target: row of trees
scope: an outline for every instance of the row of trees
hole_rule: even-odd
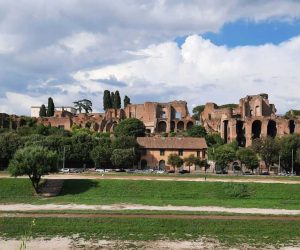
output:
[[[192,154],[187,157],[183,158],[182,158],[177,154],[170,154],[168,157],[168,162],[166,162],[174,168],[174,171],[176,171],[176,167],[178,169],[182,167],[184,164],[189,167],[189,173],[190,171],[190,167],[194,165],[197,166],[201,167],[205,167],[205,171],[207,169],[208,165],[207,161],[205,160],[201,160]]]
[[[293,171],[300,172],[300,135],[295,134],[293,135],[289,135],[279,138],[265,137],[256,139],[252,142],[252,146],[247,148],[239,148],[236,143],[221,145],[212,146],[209,151],[210,158],[216,161],[216,164],[222,168],[224,168],[234,161],[239,160],[243,164],[249,169],[253,171],[255,169],[259,166],[259,161],[261,160],[265,162],[265,165],[268,170],[276,164],[281,167],[281,169],[287,172],[291,172],[293,167]]]
[[[109,90],[105,90],[104,92],[103,99],[103,109],[106,110],[112,108],[116,109],[120,109],[121,107],[121,99],[120,94],[118,90],[114,92],[110,92]],[[127,95],[126,97],[125,95],[123,103],[124,108],[126,108],[127,105],[130,104],[130,99]]]
[[[47,109],[46,107],[43,103],[40,108],[39,115],[41,117],[49,117],[53,116],[55,111],[55,107],[53,99],[50,96],[48,99],[48,105]]]

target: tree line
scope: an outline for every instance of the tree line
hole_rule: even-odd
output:
[[[119,91],[117,89],[114,93],[113,90],[111,93],[109,90],[105,90],[103,96],[103,108],[105,111],[112,108],[116,109],[120,109],[121,107],[121,99]],[[126,94],[123,101],[123,107],[126,108],[127,106],[128,105],[132,103],[130,103],[130,99]]]

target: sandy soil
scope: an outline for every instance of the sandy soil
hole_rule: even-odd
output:
[[[229,249],[233,250],[238,249],[258,249],[247,245],[241,245],[237,248],[227,248],[221,244],[218,240],[214,239],[202,238],[195,241],[170,241],[166,240],[150,241],[128,241],[106,240],[86,240],[74,238],[69,238],[55,237],[57,238],[47,239],[40,238],[31,240],[26,243],[27,249],[34,250],[38,250],[43,249],[52,250],[61,249],[59,250],[80,249],[133,249],[156,250],[161,249],[166,250],[170,249],[175,250],[182,250],[211,249],[219,250],[224,249]],[[15,249],[19,249],[20,243],[21,245],[21,240],[9,239],[11,240],[5,240],[0,238],[0,250]],[[294,250],[299,249],[300,245],[298,246],[288,246],[284,247],[276,248],[272,246],[265,246],[264,249],[271,249]]]
[[[68,204],[64,205],[54,204],[36,205],[26,204],[0,204],[0,211],[40,211],[53,210],[57,211],[68,210],[111,210],[115,211],[130,210],[137,210],[160,211],[180,211],[203,212],[219,212],[243,214],[251,214],[274,215],[300,215],[300,210],[271,209],[253,208],[230,208],[211,206],[192,207],[188,206],[153,206],[134,204],[124,204],[102,205],[90,205]]]
[[[105,179],[128,180],[147,180],[170,181],[181,181],[204,182],[226,182],[245,183],[243,182],[250,183],[248,182],[257,183],[271,183],[294,184],[300,184],[300,178],[297,180],[279,179],[277,180],[273,178],[272,179],[268,177],[250,178],[235,179],[231,178],[207,178],[206,181],[204,177],[187,177],[163,176],[140,176],[130,175],[126,176],[126,175],[122,176],[105,174],[98,175],[70,174],[53,174],[42,177],[48,179]],[[0,178],[13,178],[8,175],[1,175]],[[26,176],[22,177],[17,178],[29,178]]]

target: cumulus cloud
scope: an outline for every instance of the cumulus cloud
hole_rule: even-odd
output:
[[[147,1],[129,0],[85,0],[40,1],[28,0],[10,1],[0,0],[0,97],[2,102],[12,102],[10,93],[25,95],[33,98],[23,99],[27,106],[35,104],[38,96],[51,95],[58,99],[65,94],[64,100],[69,102],[73,98],[91,94],[97,104],[102,91],[110,85],[112,89],[121,88],[128,93],[134,93],[137,101],[156,99],[161,100],[172,98],[190,99],[192,103],[200,103],[199,94],[217,89],[210,97],[216,99],[224,94],[221,89],[236,91],[235,83],[243,80],[232,79],[233,70],[238,78],[243,78],[244,88],[247,81],[250,88],[244,93],[254,90],[252,78],[279,85],[283,76],[272,71],[272,67],[266,68],[262,65],[273,63],[272,49],[286,63],[278,70],[283,73],[283,67],[290,72],[295,60],[288,51],[297,51],[298,41],[288,42],[279,46],[266,45],[265,47],[251,48],[237,48],[231,51],[224,47],[218,47],[207,41],[190,37],[181,49],[171,42],[177,37],[211,31],[216,32],[226,23],[241,19],[245,19],[257,22],[275,19],[290,21],[300,17],[300,2],[291,0],[258,1],[238,0],[206,0],[202,1],[194,0],[151,0]],[[100,68],[112,74],[103,73],[92,79],[79,74]],[[0,104],[1,111],[21,113],[18,105],[6,110],[7,106]],[[270,51],[270,59],[257,57],[260,51]],[[184,90],[193,92],[186,96]],[[288,82],[296,82],[291,76]],[[247,52],[249,59],[244,63]],[[148,91],[155,96],[147,95]],[[255,72],[254,67],[260,67]],[[113,75],[117,80],[111,79]],[[264,86],[263,82],[258,85]],[[157,86],[153,91],[153,86]]]
[[[165,100],[178,99],[186,99],[191,105],[213,101],[221,104],[231,102],[237,103],[239,97],[243,97],[249,94],[256,94],[266,92],[270,94],[270,100],[276,103],[281,113],[291,107],[300,108],[300,94],[298,90],[300,58],[300,36],[289,41],[276,45],[269,44],[258,46],[244,46],[230,49],[224,46],[218,46],[198,35],[192,35],[187,38],[180,49],[175,42],[162,43],[136,52],[141,55],[145,55],[141,59],[88,71],[79,71],[73,77],[82,83],[97,78],[106,78],[113,75],[122,81],[128,83],[128,87],[124,87],[123,91],[130,91],[130,95],[137,96],[147,92],[148,99],[161,100],[162,96]]]

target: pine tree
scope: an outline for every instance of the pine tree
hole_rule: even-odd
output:
[[[131,104],[130,99],[127,95],[125,95],[124,100],[124,108],[128,107],[127,106],[127,105]]]
[[[47,113],[45,105],[44,104],[40,107],[39,116],[42,117],[46,117],[47,115]]]
[[[114,108],[116,109],[120,109],[121,107],[121,100],[120,95],[118,90],[117,90],[114,95]]]
[[[54,116],[55,106],[52,98],[50,96],[48,99],[48,106],[47,113],[47,117],[51,117]]]
[[[106,110],[110,108],[111,108],[112,105],[111,100],[111,95],[109,90],[105,90],[104,92],[103,99],[103,106],[104,110]]]

